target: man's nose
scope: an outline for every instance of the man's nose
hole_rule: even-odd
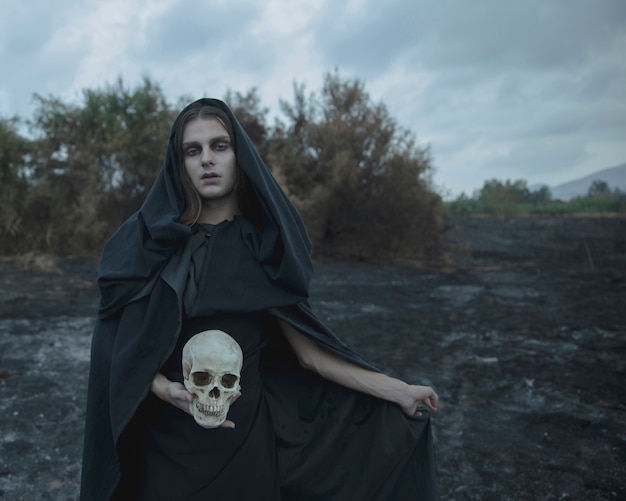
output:
[[[211,148],[204,148],[202,154],[202,164],[205,165],[213,165],[214,163],[214,157],[213,152],[209,149]]]

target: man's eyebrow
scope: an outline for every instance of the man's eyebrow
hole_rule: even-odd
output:
[[[231,142],[230,136],[226,135],[222,135],[224,136],[217,136],[209,139],[209,142],[222,141]],[[200,144],[200,141],[199,141],[193,140],[195,141],[183,142],[182,145],[184,147],[191,145],[196,145]]]
[[[231,140],[229,136],[228,135],[224,135],[222,136],[218,136],[211,139],[210,142],[219,141],[223,141],[230,142]]]

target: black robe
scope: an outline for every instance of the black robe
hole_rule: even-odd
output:
[[[162,169],[142,208],[121,226],[106,244],[100,264],[98,282],[101,293],[101,307],[93,336],[81,489],[81,500],[108,499],[139,474],[136,442],[149,398],[151,381],[175,348],[185,312],[184,295],[193,263],[185,249],[195,230],[178,222],[184,204],[178,164],[174,149],[175,123]],[[277,452],[277,460],[282,500],[402,500],[435,498],[434,464],[429,416],[408,419],[398,406],[340,387],[298,367],[294,354],[275,325],[263,354],[262,379],[273,423]],[[222,108],[233,121],[235,149],[238,167],[249,178],[258,201],[262,231],[249,222],[241,224],[241,242],[258,267],[256,276],[270,284],[277,301],[269,306],[270,314],[285,321],[323,347],[360,366],[376,370],[343,343],[312,311],[307,300],[312,270],[309,239],[299,213],[283,193],[231,111],[220,101],[205,98],[200,103]],[[238,280],[225,282],[215,273],[216,288],[237,285]]]

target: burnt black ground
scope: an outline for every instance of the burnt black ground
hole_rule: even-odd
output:
[[[432,270],[389,264],[319,263],[312,293],[312,305],[346,341],[379,367],[408,381],[434,385],[441,396],[441,409],[433,419],[442,500],[585,500],[626,499],[626,218],[522,218],[506,219],[470,217],[449,219],[445,238],[454,251],[447,270]],[[94,281],[97,257],[44,260],[0,260],[0,500],[74,500],[78,493],[89,342],[98,299]]]

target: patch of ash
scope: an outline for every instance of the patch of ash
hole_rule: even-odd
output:
[[[94,323],[94,318],[49,317],[32,319],[0,319],[0,366],[3,376],[0,380],[0,428],[4,432],[0,444],[0,498],[14,500],[57,499],[76,499],[78,495],[86,387],[88,374],[90,341]]]

